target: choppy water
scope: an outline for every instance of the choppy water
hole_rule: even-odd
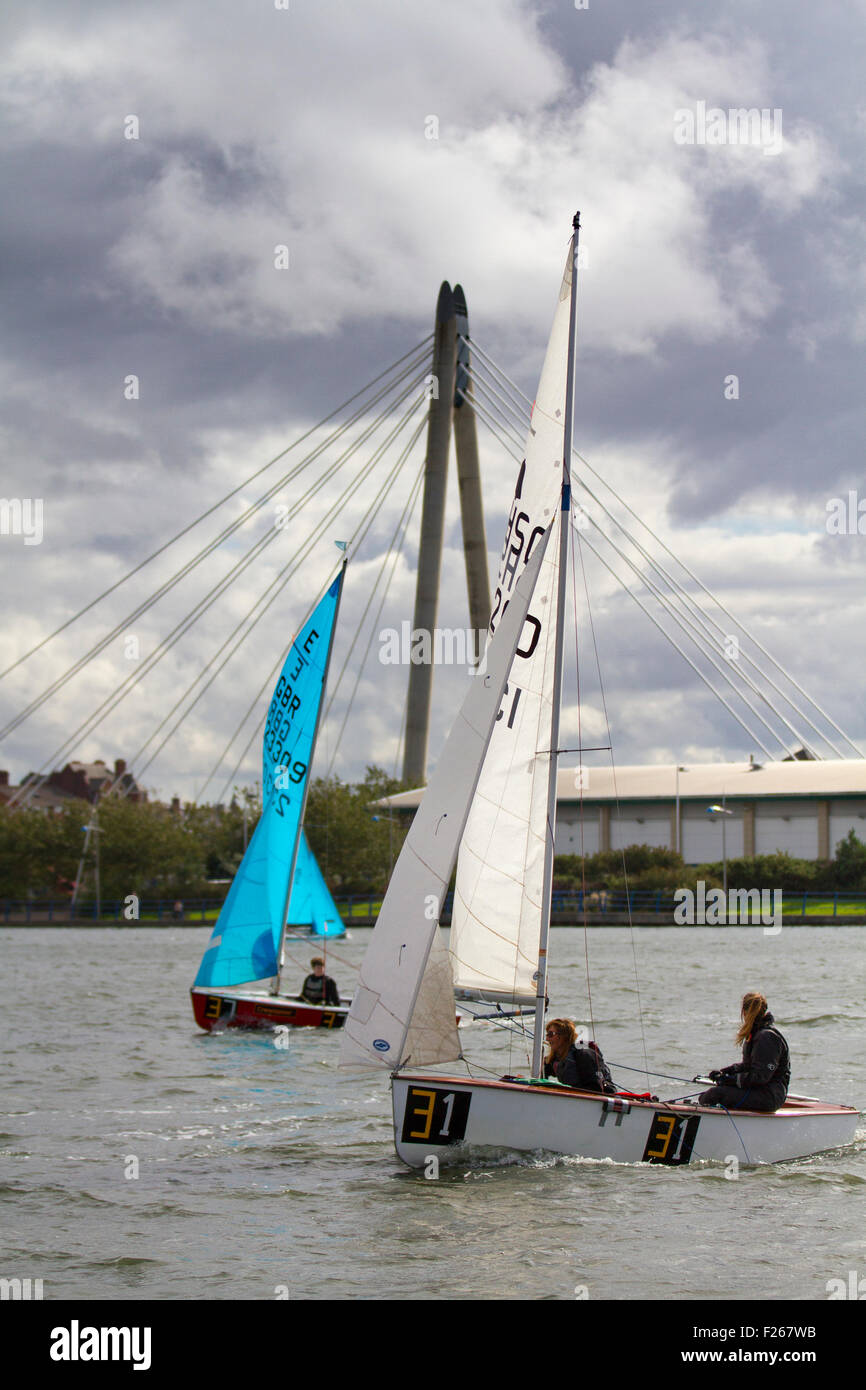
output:
[[[337,1071],[338,1034],[298,1029],[281,1049],[271,1033],[202,1035],[193,1021],[187,992],[211,929],[47,929],[0,930],[4,1035],[0,1121],[3,1221],[2,1275],[43,1279],[44,1299],[273,1299],[283,1285],[293,1299],[570,1299],[583,1288],[590,1299],[826,1300],[828,1281],[866,1275],[866,1129],[843,1151],[726,1178],[722,1166],[644,1167],[527,1156],[512,1164],[466,1163],[432,1181],[403,1167],[393,1153],[387,1078]],[[791,1046],[794,1091],[866,1105],[864,929],[786,929],[771,939],[757,929],[600,929],[588,932],[595,1035],[612,1063],[642,1064],[639,1001],[650,1067],[682,1077],[731,1061],[738,1000],[747,987],[763,988]],[[554,929],[551,1004],[555,1012],[587,1020],[583,932]],[[486,1029],[475,1029],[466,1051],[497,1074],[525,1066],[525,1054]],[[360,929],[329,952],[329,971],[347,991],[370,935]],[[664,1098],[695,1088],[655,1079],[652,1088]],[[299,982],[311,952],[295,950]],[[621,1072],[620,1080],[643,1089],[643,1077]]]

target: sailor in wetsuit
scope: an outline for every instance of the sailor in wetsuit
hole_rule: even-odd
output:
[[[324,974],[324,962],[322,958],[316,957],[311,959],[312,974],[306,977],[301,988],[300,997],[311,1004],[329,1006],[340,1005],[340,998],[336,981]]]
[[[775,1026],[765,996],[756,992],[748,992],[742,999],[742,1024],[736,1036],[736,1042],[743,1045],[743,1061],[709,1073],[710,1079],[718,1083],[698,1097],[698,1104],[766,1112],[775,1111],[784,1104],[790,1080],[789,1050],[785,1039]]]
[[[609,1071],[597,1046],[593,1042],[586,1045],[577,1044],[575,1025],[569,1019],[554,1019],[548,1022],[546,1031],[549,1053],[544,1065],[545,1078],[553,1078],[568,1086],[604,1093],[614,1093],[615,1089]]]

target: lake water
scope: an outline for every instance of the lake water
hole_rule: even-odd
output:
[[[827,1300],[831,1280],[866,1276],[866,1130],[845,1150],[727,1177],[723,1166],[646,1167],[527,1156],[514,1163],[467,1162],[430,1180],[401,1166],[393,1151],[387,1076],[338,1071],[339,1033],[297,1029],[280,1048],[271,1032],[202,1034],[194,1024],[188,995],[210,928],[2,929],[4,1050],[2,1055],[3,1275],[43,1279],[44,1299],[182,1300],[351,1299]],[[738,999],[747,988],[761,988],[791,1046],[794,1091],[863,1106],[866,1090],[863,928],[790,928],[771,938],[759,929],[594,929],[587,932],[595,1036],[621,1082],[644,1090],[644,1078],[616,1065],[642,1066],[644,1040],[651,1069],[683,1079],[733,1060]],[[588,1022],[584,932],[553,929],[551,1008]],[[464,1047],[481,1065],[501,1074],[526,1067],[525,1051],[506,1034],[475,1026]],[[370,934],[362,929],[328,949],[328,970],[348,993]],[[651,1088],[664,1098],[696,1087],[654,1077]],[[307,971],[311,949],[292,948],[298,984]]]

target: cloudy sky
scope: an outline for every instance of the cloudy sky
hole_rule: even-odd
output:
[[[379,0],[151,0],[145,5],[11,0],[2,13],[3,497],[43,502],[42,543],[28,545],[10,522],[0,544],[6,611],[2,667],[14,661],[240,484],[429,333],[441,280],[465,286],[473,336],[531,399],[543,357],[574,209],[583,215],[575,446],[866,751],[864,535],[828,532],[831,499],[865,503],[863,398],[866,280],[863,264],[864,0],[725,0],[713,5],[654,0],[480,0],[425,5]],[[144,777],[157,794],[193,796],[337,561],[332,541],[348,533],[380,486],[373,474],[327,530],[344,475],[323,490],[103,724],[65,756],[130,758],[324,516],[322,540]],[[281,474],[274,466],[0,682],[0,714],[7,722],[117,625],[119,636],[2,742],[0,761],[14,780],[43,763],[158,644],[298,493],[291,487],[156,606],[127,623],[135,608]],[[592,610],[618,762],[707,761],[761,752],[610,576],[587,557]],[[322,741],[322,765],[352,779],[369,763],[396,764],[407,671],[367,660],[343,739],[336,737],[360,659],[360,642]],[[334,664],[339,668],[409,491],[405,472],[351,565]],[[490,564],[501,544],[516,466],[488,432],[481,435]],[[468,623],[453,472],[439,622],[456,627]],[[699,110],[764,109],[768,119],[752,141],[698,139]],[[412,617],[418,513],[381,614],[381,628]],[[434,760],[467,679],[464,670],[437,669],[430,757]],[[592,650],[584,652],[585,728],[603,729]],[[695,113],[695,143],[682,142],[682,111]],[[258,776],[255,743],[237,780]]]

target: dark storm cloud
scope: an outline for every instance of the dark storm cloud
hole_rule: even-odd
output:
[[[862,347],[866,331],[858,161],[863,133],[855,16],[839,5],[688,7],[614,0],[579,11],[564,4],[449,6],[439,19],[380,0],[362,9],[329,4],[277,16],[262,6],[159,4],[121,14],[114,3],[50,6],[4,15],[10,141],[2,159],[5,495],[46,497],[47,541],[11,565],[7,585],[29,642],[165,540],[429,331],[440,279],[464,282],[473,333],[533,399],[572,210],[581,205],[589,260],[581,283],[576,443],[593,461],[603,457],[615,484],[759,623],[782,625],[781,642],[801,665],[833,611],[836,636],[811,680],[866,729],[861,693],[846,659],[864,614],[851,588],[859,538],[826,535],[825,500],[862,480]],[[632,762],[676,739],[665,725],[669,693],[687,690],[706,747],[744,749],[724,710],[714,725],[710,696],[627,600],[610,600],[608,652],[645,695],[647,719],[624,730]],[[673,145],[673,110],[695,100],[782,109],[787,149],[778,157]],[[488,543],[496,555],[517,465],[484,440]],[[231,722],[216,701],[187,761],[203,763]],[[360,723],[382,742],[374,684],[362,696]],[[457,562],[443,578],[443,608],[464,606]],[[290,275],[274,272],[274,247],[285,241],[292,253]],[[63,727],[87,701],[80,691],[54,718]],[[127,113],[140,115],[141,139],[122,138]],[[433,747],[449,723],[446,701],[436,709]],[[202,659],[210,637],[193,640],[184,660]],[[401,595],[397,622],[411,610],[411,575]],[[251,578],[235,600],[240,612],[258,590]],[[439,140],[424,137],[428,113],[437,113]],[[124,399],[124,380],[139,378],[139,400]],[[32,732],[25,755],[38,762],[39,732]],[[738,400],[724,398],[730,375],[738,377]],[[695,532],[713,520],[711,542]]]

